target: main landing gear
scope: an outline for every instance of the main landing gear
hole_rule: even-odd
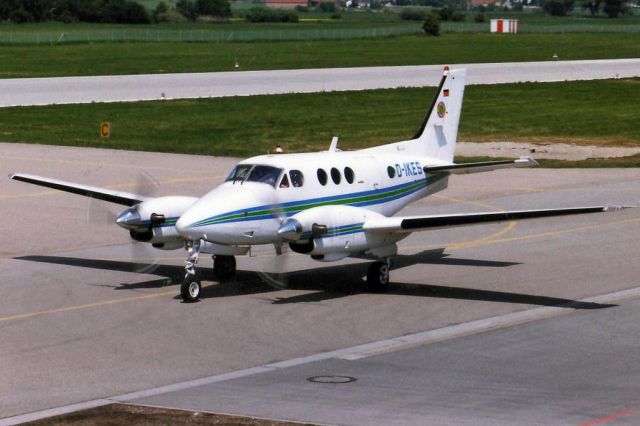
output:
[[[187,246],[188,256],[185,262],[185,275],[181,287],[181,296],[184,302],[189,303],[198,301],[201,290],[201,280],[196,268],[199,259],[201,240],[189,242]],[[236,261],[234,256],[230,255],[213,255],[213,272],[217,279],[224,281],[233,278],[236,272]]]
[[[386,259],[385,261],[377,261],[370,265],[367,274],[367,287],[369,291],[376,292],[382,292],[388,289],[389,282],[390,260]]]

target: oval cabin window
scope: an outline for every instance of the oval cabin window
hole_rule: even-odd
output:
[[[344,174],[346,181],[350,184],[352,184],[354,181],[354,173],[352,169],[350,167],[346,167],[344,170]]]
[[[324,186],[327,184],[327,173],[322,169],[318,169],[317,172],[317,177],[320,184]]]
[[[336,185],[340,184],[341,178],[341,176],[340,171],[336,168],[332,168],[331,171],[331,177],[333,181]]]
[[[390,178],[394,178],[396,174],[396,171],[394,167],[390,166],[388,166],[387,169],[388,175]]]

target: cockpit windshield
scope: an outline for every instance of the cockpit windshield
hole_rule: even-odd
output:
[[[262,165],[258,165],[240,164],[235,167],[225,181],[238,182],[246,182],[244,181],[265,183],[275,187],[275,185],[282,172],[282,169],[270,166]]]

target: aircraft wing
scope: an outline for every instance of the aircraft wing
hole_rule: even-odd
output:
[[[484,172],[505,168],[524,167],[534,167],[539,165],[535,160],[529,157],[524,157],[514,160],[504,160],[484,162],[445,165],[441,166],[429,166],[422,168],[426,174],[438,174],[442,173],[455,174],[464,174]]]
[[[141,195],[91,186],[54,179],[26,174],[16,173],[8,176],[12,179],[37,185],[58,190],[72,193],[127,206],[133,206],[150,198]]]
[[[583,207],[556,209],[528,210],[497,212],[472,213],[464,214],[418,216],[398,217],[380,218],[365,222],[362,228],[366,231],[393,232],[409,232],[432,229],[455,227],[483,223],[557,216],[602,212],[621,210],[627,206],[593,206],[591,207]]]

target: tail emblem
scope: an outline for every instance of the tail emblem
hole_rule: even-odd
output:
[[[438,103],[437,108],[437,115],[441,118],[443,118],[445,116],[446,112],[446,108],[445,103],[441,101],[441,102]]]

